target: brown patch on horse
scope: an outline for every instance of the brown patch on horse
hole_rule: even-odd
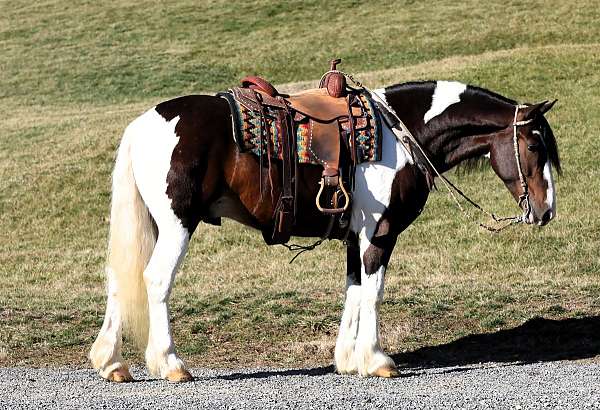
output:
[[[174,212],[191,235],[201,220],[213,223],[219,218],[211,213],[224,201],[227,208],[225,216],[251,227],[267,232],[272,231],[273,213],[281,191],[281,161],[273,161],[270,171],[265,168],[261,174],[259,159],[251,153],[240,152],[234,140],[231,124],[231,114],[228,104],[224,99],[212,96],[193,95],[178,98],[158,104],[155,110],[168,121],[180,116],[174,132],[180,138],[171,156],[171,168],[167,177],[167,195],[171,199]],[[318,189],[322,169],[316,165],[303,164],[298,170],[298,187],[297,206],[299,210],[292,235],[310,237],[321,236],[326,230],[329,218],[318,211],[314,202]],[[345,233],[336,227],[331,237],[341,239]]]
[[[172,201],[171,207],[184,226],[191,234],[202,219],[207,216],[208,204],[221,194],[223,176],[221,171],[227,148],[227,141],[231,139],[229,108],[226,102],[219,98],[211,96],[191,95],[170,100],[157,105],[155,109],[168,122],[179,115],[179,120],[174,130],[179,140],[172,153],[170,169],[167,176],[167,188],[166,193]]]

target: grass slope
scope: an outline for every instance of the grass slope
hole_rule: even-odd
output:
[[[558,219],[544,229],[518,228],[493,237],[464,220],[443,191],[432,195],[422,216],[401,236],[389,268],[382,314],[386,350],[397,352],[448,342],[468,334],[512,328],[535,316],[558,319],[597,316],[600,311],[598,274],[600,178],[597,161],[600,96],[600,13],[594,1],[562,2],[478,1],[422,3],[416,2],[271,2],[182,1],[174,5],[150,2],[38,2],[3,2],[0,24],[0,112],[3,126],[0,147],[0,364],[85,364],[85,354],[101,324],[104,305],[103,268],[108,219],[110,173],[118,141],[126,124],[151,105],[174,95],[226,88],[245,74],[258,73],[278,83],[315,80],[333,56],[344,57],[344,69],[358,73],[372,87],[421,78],[455,79],[489,88],[525,102],[556,98],[560,101],[549,117],[559,141],[566,174],[558,181]],[[288,266],[289,253],[265,246],[257,233],[228,222],[221,228],[199,226],[172,296],[174,331],[179,350],[190,363],[219,366],[260,364],[295,365],[329,363],[343,296],[344,251],[340,243],[328,243]],[[516,207],[490,170],[457,178],[471,195],[503,213],[513,213]],[[347,27],[353,17],[359,24]]]

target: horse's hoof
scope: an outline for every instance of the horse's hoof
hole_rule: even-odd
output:
[[[386,365],[379,368],[372,374],[373,376],[387,378],[391,378],[400,376],[399,372],[395,366]]]
[[[169,372],[166,376],[166,380],[171,381],[169,382],[179,383],[192,381],[193,379],[192,375],[185,369],[179,369]]]
[[[127,368],[118,368],[113,371],[108,375],[107,380],[118,383],[130,382],[134,380]]]

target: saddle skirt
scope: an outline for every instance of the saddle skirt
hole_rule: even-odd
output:
[[[345,98],[336,98],[329,96],[324,88],[310,90],[281,98],[274,98],[260,90],[237,87],[219,95],[228,101],[232,115],[235,140],[242,152],[251,152],[258,156],[270,155],[271,159],[282,160],[284,155],[283,142],[285,137],[277,123],[278,113],[282,108],[288,110],[292,116],[293,134],[295,138],[298,163],[318,164],[327,167],[330,155],[339,156],[340,142],[344,141],[346,145],[355,147],[356,164],[381,160],[381,146],[382,130],[380,117],[370,96],[365,93],[353,94]],[[350,145],[351,125],[353,121],[355,139],[354,143]]]

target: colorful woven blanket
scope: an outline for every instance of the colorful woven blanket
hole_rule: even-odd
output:
[[[282,159],[283,146],[281,132],[276,128],[275,114],[268,107],[264,106],[262,112],[253,110],[237,101],[229,92],[218,94],[228,101],[232,113],[235,136],[241,151],[246,152],[250,151],[258,156],[270,154],[273,159]],[[368,162],[381,160],[381,122],[374,103],[366,93],[360,93],[353,104],[360,107],[361,115],[353,117],[355,132],[356,158],[358,163]],[[321,164],[312,152],[311,148],[312,120],[306,117],[293,121],[299,163]],[[347,141],[351,134],[351,127],[348,119],[340,119],[339,124],[341,137]]]

